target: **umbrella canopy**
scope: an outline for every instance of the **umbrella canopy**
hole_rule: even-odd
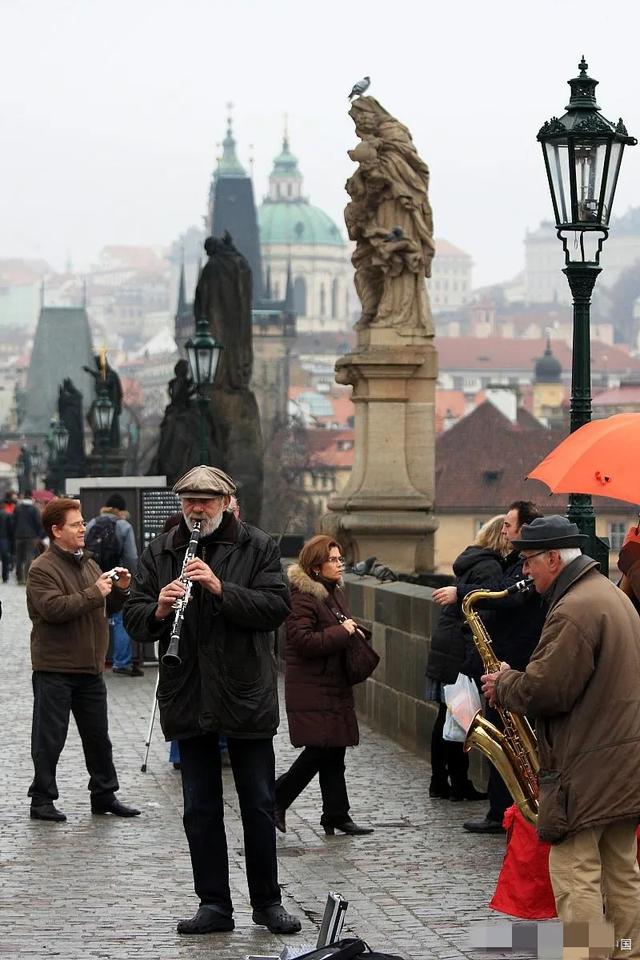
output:
[[[528,475],[528,479],[536,479],[545,483],[553,493],[583,493],[636,503],[640,503],[640,413],[625,413],[587,423],[564,440]]]
[[[46,503],[53,499],[55,495],[51,490],[45,489],[40,489],[33,491],[32,498],[34,501],[39,502]]]

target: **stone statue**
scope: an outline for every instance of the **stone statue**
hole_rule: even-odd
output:
[[[172,412],[177,412],[188,409],[196,393],[196,388],[191,378],[190,374],[188,360],[181,359],[175,364],[174,371],[175,376],[169,381],[168,388],[170,402],[165,411],[165,418]]]
[[[205,242],[205,250],[209,258],[202,270],[195,290],[194,311],[196,321],[204,316],[208,321],[211,333],[224,347],[220,358],[216,375],[216,385],[222,388],[239,389],[248,389],[251,378],[253,362],[252,341],[252,284],[251,271],[247,260],[235,247],[229,232],[225,231],[222,240],[211,236]]]
[[[103,392],[110,398],[114,407],[114,413],[107,448],[113,450],[120,450],[120,417],[122,410],[123,393],[119,376],[110,366],[106,358],[106,349],[102,349],[94,358],[96,367],[95,371],[87,366],[82,368],[95,379],[96,397]],[[87,415],[87,419],[94,433],[95,438],[97,426],[94,413],[95,407],[95,398]],[[97,446],[94,438],[94,448]]]
[[[354,101],[349,112],[361,141],[348,155],[360,166],[345,184],[351,199],[345,210],[345,219],[350,239],[356,240],[356,249],[352,257],[355,273],[354,283],[363,308],[358,326],[376,325],[394,327],[399,334],[410,335],[415,332],[434,334],[425,281],[431,275],[431,262],[435,253],[432,213],[428,198],[429,170],[417,153],[408,129],[385,110],[372,96],[361,96]]]
[[[230,234],[226,231],[222,239],[209,237],[204,244],[209,258],[200,275],[195,293],[194,312],[196,319],[206,318],[211,332],[223,347],[213,386],[202,386],[198,404],[193,402],[196,390],[188,375],[187,363],[183,359],[176,364],[174,377],[169,384],[170,399],[160,428],[157,452],[149,467],[150,474],[165,474],[170,485],[191,467],[203,462],[217,466],[229,473],[240,486],[243,519],[256,524],[260,522],[263,474],[261,425],[256,399],[250,388],[253,361],[252,338],[252,290],[251,273],[247,260],[235,247]]]
[[[64,425],[68,433],[68,441],[65,460],[71,463],[82,462],[84,458],[84,433],[82,411],[83,398],[81,393],[74,385],[70,378],[65,378],[59,389],[58,398],[58,410],[60,422]]]

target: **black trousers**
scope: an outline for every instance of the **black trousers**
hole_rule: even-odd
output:
[[[304,748],[287,772],[280,776],[276,782],[276,805],[285,811],[318,773],[323,807],[321,821],[323,825],[334,826],[344,823],[349,819],[349,803],[345,779],[345,747],[315,747],[309,746]]]
[[[107,693],[102,675],[76,674],[34,671],[32,677],[34,696],[31,748],[35,774],[27,795],[32,798],[32,806],[56,800],[59,795],[56,780],[56,767],[67,737],[70,712],[74,716],[82,743],[86,766],[90,776],[88,787],[92,797],[104,802],[112,799],[119,786],[112,758],[112,746],[108,734]]]
[[[451,787],[453,791],[463,792],[467,786],[468,780],[469,759],[463,748],[463,742],[445,741],[442,736],[447,713],[446,703],[440,703],[437,717],[432,730],[431,747],[431,767],[432,771],[431,786],[438,788]]]
[[[36,554],[37,538],[17,538],[15,542],[16,546],[16,576],[18,583],[25,584],[30,566]]]
[[[214,733],[179,741],[184,804],[184,827],[189,845],[196,893],[201,903],[214,906],[230,916],[233,912],[229,883],[228,851],[225,831],[221,763],[218,734]],[[272,739],[235,739],[228,736],[227,745],[242,818],[247,879],[251,903],[255,910],[282,903],[278,881],[275,830],[273,819],[275,764]]]

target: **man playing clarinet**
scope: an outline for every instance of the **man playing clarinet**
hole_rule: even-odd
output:
[[[159,641],[160,654],[158,700],[160,719],[165,738],[179,742],[184,803],[184,825],[190,850],[195,890],[200,902],[194,917],[177,923],[180,934],[204,934],[234,930],[224,819],[219,737],[225,734],[242,816],[247,877],[254,922],[278,934],[299,932],[300,921],[283,909],[278,881],[273,813],[275,774],[273,740],[279,721],[274,633],[289,613],[289,599],[277,547],[268,534],[237,519],[228,507],[237,487],[221,469],[204,465],[192,468],[172,488],[181,498],[182,518],[177,526],[154,540],[142,554],[124,614],[125,628],[139,642]],[[178,631],[174,606],[184,595],[189,580],[191,593],[179,631],[178,662],[162,663],[171,638]],[[200,533],[194,558],[183,563],[195,522],[200,521]]]

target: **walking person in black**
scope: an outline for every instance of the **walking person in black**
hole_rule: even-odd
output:
[[[479,614],[490,609],[489,631],[495,653],[499,660],[508,662],[514,669],[524,670],[540,638],[545,617],[545,606],[540,596],[532,590],[495,601],[486,601],[478,605]],[[524,578],[523,562],[517,549],[511,549],[510,544],[519,537],[521,527],[542,515],[533,502],[517,500],[509,505],[503,525],[503,535],[510,550],[504,561],[503,579],[492,588],[501,592]],[[467,821],[463,825],[468,832],[483,834],[504,834],[502,822],[506,808],[512,805],[513,801],[507,787],[494,766],[490,765],[488,790],[489,808],[484,819]],[[461,601],[470,592],[483,586],[476,583],[468,583],[462,586],[439,588],[433,592],[433,599],[442,605]],[[478,654],[474,651],[469,671],[478,681],[485,671]],[[485,707],[485,717],[501,729],[501,722],[496,710],[487,703]]]
[[[17,505],[12,515],[16,562],[16,576],[19,584],[25,584],[31,563],[35,557],[38,543],[45,535],[40,512],[33,501],[31,490],[25,490],[23,498]]]

